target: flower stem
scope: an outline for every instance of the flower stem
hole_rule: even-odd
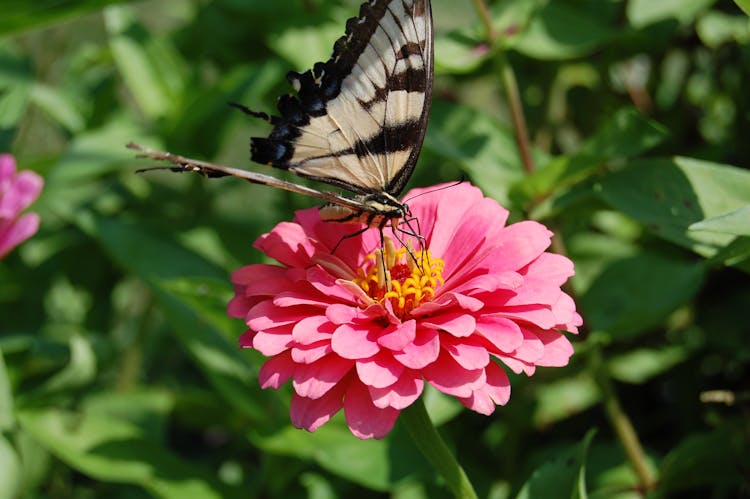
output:
[[[639,480],[642,490],[646,492],[653,490],[656,484],[656,480],[648,464],[645,452],[632,423],[630,419],[623,409],[615,391],[608,373],[603,364],[600,351],[596,345],[594,355],[596,365],[594,370],[598,384],[603,395],[605,411],[612,426],[625,451],[627,457]]]
[[[490,13],[485,0],[472,0],[486,31],[487,43],[494,49],[497,56],[496,60],[499,67],[500,74],[507,100],[522,162],[527,173],[530,174],[535,170],[535,166],[531,150],[527,125],[516,77],[512,67],[508,62],[504,49],[499,45],[500,37],[493,25]]]
[[[465,499],[476,499],[477,495],[466,474],[441,437],[430,419],[425,406],[421,397],[401,413],[401,418],[412,438],[421,452],[433,466],[443,477],[456,498]]]

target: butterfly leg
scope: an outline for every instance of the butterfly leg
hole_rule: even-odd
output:
[[[262,119],[268,123],[275,124],[274,120],[271,116],[266,113],[262,112],[254,111],[243,105],[238,103],[232,102],[228,102],[229,106],[233,107],[241,111],[245,114],[253,117]]]

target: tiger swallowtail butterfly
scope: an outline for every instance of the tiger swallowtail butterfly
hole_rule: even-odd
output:
[[[412,175],[424,138],[430,105],[433,76],[433,30],[430,0],[371,0],[362,5],[358,16],[347,20],[345,34],[335,42],[331,58],[302,73],[291,72],[286,76],[297,93],[280,96],[278,103],[279,117],[253,111],[239,104],[231,104],[247,114],[267,121],[274,127],[267,138],[251,137],[251,160],[349,191],[353,196],[347,197],[332,191],[321,190],[285,181],[263,174],[201,162],[164,152],[154,151],[132,143],[129,147],[140,150],[149,158],[171,162],[173,171],[193,171],[212,177],[233,176],[249,181],[315,197],[328,203],[321,208],[321,219],[332,222],[365,224],[365,229],[373,227],[381,230],[390,223],[395,229],[400,221],[409,215],[409,208],[397,198]]]

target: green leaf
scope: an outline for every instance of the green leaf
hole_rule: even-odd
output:
[[[737,5],[746,13],[744,14],[750,15],[750,0],[734,0]]]
[[[68,96],[63,94],[62,90],[37,82],[35,82],[32,87],[30,98],[31,102],[43,110],[56,121],[70,132],[75,133],[83,131],[85,125],[85,121],[83,116],[75,106],[72,99]]]
[[[290,27],[282,33],[277,33],[268,39],[269,46],[279,55],[292,63],[293,67],[300,71],[310,68],[314,62],[327,60],[331,55],[332,47],[335,40],[342,35],[342,25],[338,22],[331,22],[320,25],[310,25],[298,27]]]
[[[646,118],[635,109],[628,107],[616,111],[593,136],[586,141],[574,155],[555,158],[514,187],[514,191],[522,192],[526,199],[533,199],[545,197],[556,191],[560,191],[576,182],[586,178],[596,172],[604,163],[639,155],[661,143],[668,135],[667,129],[655,122]]]
[[[156,496],[169,499],[173,498],[196,497],[208,498],[243,497],[244,493],[221,485],[213,474],[206,470],[185,462],[143,434],[143,430],[129,422],[111,415],[106,416],[90,412],[75,413],[50,408],[19,411],[18,418],[23,428],[57,457],[72,467],[96,480],[128,483],[140,486]]]
[[[749,204],[735,210],[719,216],[708,218],[692,224],[688,228],[692,231],[703,231],[720,233],[741,236],[750,236],[750,204]]]
[[[21,0],[3,0],[3,14],[0,18],[0,36],[29,29],[70,18],[84,15],[90,12],[100,9],[109,4],[121,2],[124,0],[39,0],[32,2]]]
[[[712,432],[703,434],[691,434],[664,458],[660,473],[660,488],[663,492],[668,494],[699,487],[707,487],[719,485],[726,487],[734,484],[738,486],[743,480],[740,469],[740,444],[743,438],[740,434],[732,435],[728,430],[717,430]]]
[[[390,474],[391,465],[389,457],[389,447],[386,440],[371,440],[361,441],[355,438],[344,424],[337,424],[335,419],[312,433],[303,432],[296,428],[288,427],[268,437],[252,436],[252,441],[266,452],[295,457],[314,461],[324,468],[340,476],[374,490],[388,491],[393,483]]]
[[[485,194],[505,205],[509,204],[508,190],[511,185],[523,177],[523,170],[518,153],[518,149],[512,131],[482,113],[468,107],[459,105],[452,105],[436,100],[432,106],[429,131],[425,140],[425,148],[433,153],[458,163],[472,177],[472,181],[483,190]]]
[[[19,497],[22,473],[21,467],[18,456],[10,442],[0,432],[0,468],[1,472],[0,479],[0,499],[14,499]]]
[[[667,240],[688,248],[704,256],[710,257],[733,240],[733,236],[719,233],[691,231],[690,227],[697,222],[737,210],[750,203],[750,172],[734,167],[687,158],[676,157],[671,159],[638,161],[619,171],[606,176],[595,188],[601,198],[611,206],[639,222],[656,235]]]
[[[538,499],[557,498],[586,499],[587,495],[585,480],[585,463],[589,448],[595,434],[595,430],[591,430],[584,437],[581,443],[560,454],[557,458],[535,470],[531,477],[524,485],[516,497],[518,499]]]
[[[529,24],[517,37],[511,38],[510,47],[527,56],[542,60],[563,60],[587,55],[614,37],[617,32],[602,25],[600,20],[588,16],[584,11],[560,2],[549,2],[534,15]]]
[[[14,419],[13,410],[14,404],[11,384],[4,358],[2,349],[0,349],[0,432],[10,431],[14,426]]]
[[[699,19],[696,26],[696,31],[703,43],[710,48],[716,48],[725,43],[737,43],[742,45],[750,42],[750,25],[747,16],[739,15],[732,15],[717,11],[710,11]]]
[[[465,31],[455,31],[435,38],[435,72],[440,73],[448,73],[463,74],[470,73],[478,69],[492,54],[487,44],[478,40]]]
[[[179,109],[184,82],[182,75],[184,71],[184,65],[176,50],[164,40],[155,38],[135,23],[134,13],[130,7],[117,6],[106,9],[104,18],[110,37],[109,42],[113,57],[122,78],[144,114],[151,119],[163,118],[174,109]]]
[[[177,337],[229,405],[260,422],[268,420],[268,407],[264,408],[264,402],[268,397],[261,393],[254,373],[235,340],[245,329],[243,324],[226,316],[226,304],[230,283],[224,271],[175,242],[165,235],[158,236],[132,224],[115,219],[95,218],[81,215],[78,220],[82,228],[101,242],[113,259],[124,269],[149,283]]]
[[[641,384],[668,371],[688,359],[690,351],[682,346],[668,346],[657,349],[637,349],[612,358],[608,362],[608,368],[611,375],[617,380],[635,384]]]
[[[331,473],[373,490],[382,491],[391,491],[395,485],[415,476],[430,476],[429,466],[399,423],[386,439],[361,441],[353,437],[339,413],[328,423],[311,434],[289,427],[268,436],[253,435],[249,436],[255,444],[266,452],[313,461]]]
[[[47,379],[41,389],[42,393],[51,393],[81,387],[91,382],[95,377],[97,373],[96,362],[96,358],[91,345],[87,339],[79,335],[70,338],[69,342],[70,352],[70,360],[68,364],[64,369]]]
[[[585,375],[572,378],[566,378],[536,386],[535,399],[536,403],[532,420],[535,427],[540,428],[545,427],[582,412],[594,406],[601,398],[599,390],[593,379]]]
[[[705,267],[698,262],[647,252],[609,262],[592,282],[579,301],[589,328],[595,331],[603,331],[614,337],[630,337],[635,336],[664,321],[670,313],[691,300],[699,290],[705,273]]]
[[[16,127],[25,114],[32,88],[33,74],[29,61],[26,57],[10,52],[0,45],[0,129],[8,129]]]
[[[714,4],[716,0],[662,0],[658,1],[646,0],[630,0],[627,4],[626,13],[630,22],[634,27],[639,28],[662,21],[673,19],[684,25],[692,22],[699,13],[707,9]]]

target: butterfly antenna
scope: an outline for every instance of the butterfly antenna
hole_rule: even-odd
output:
[[[466,181],[466,178],[463,174],[460,179],[453,183],[442,187],[426,191],[416,195],[404,200],[403,203],[405,204],[414,199],[425,195],[455,187]]]

